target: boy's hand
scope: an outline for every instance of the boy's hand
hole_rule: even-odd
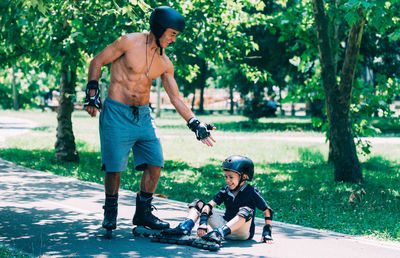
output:
[[[273,242],[271,228],[272,230],[272,226],[270,224],[266,224],[263,228],[263,234],[262,232],[261,242],[269,244],[272,244]]]
[[[268,236],[266,237],[262,236],[261,241],[263,243],[272,244],[274,243],[274,239],[273,241],[272,237]]]
[[[199,225],[199,228],[197,230],[197,235],[200,237],[204,236],[207,232],[207,227],[203,228],[202,229]]]

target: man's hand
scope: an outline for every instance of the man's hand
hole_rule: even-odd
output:
[[[100,113],[101,111],[102,105],[100,97],[100,93],[98,85],[98,81],[92,80],[87,85],[85,92],[86,94],[84,106],[86,111],[93,117],[95,117],[97,113],[98,109]]]
[[[195,131],[196,138],[201,141],[208,146],[213,146],[213,142],[216,142],[212,136],[211,135],[210,130],[215,130],[216,128],[214,125],[201,122],[196,118],[194,117],[188,121],[187,125],[194,133]]]
[[[270,224],[266,224],[263,228],[263,234],[262,232],[261,242],[269,244],[272,244],[273,242],[271,228],[272,230],[272,226]]]

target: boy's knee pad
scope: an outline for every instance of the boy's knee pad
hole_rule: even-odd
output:
[[[205,206],[205,202],[201,200],[197,199],[195,199],[191,202],[193,203],[188,204],[188,207],[191,208],[196,208],[198,212],[201,212],[203,207]]]
[[[239,208],[239,213],[238,211],[237,215],[244,218],[247,223],[253,216],[254,212],[254,210],[246,206]]]

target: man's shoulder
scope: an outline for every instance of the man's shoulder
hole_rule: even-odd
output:
[[[144,37],[144,33],[127,33],[129,34],[125,34],[121,35],[119,39],[122,41],[135,41]]]

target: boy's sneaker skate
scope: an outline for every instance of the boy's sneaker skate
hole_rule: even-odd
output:
[[[182,227],[182,223],[180,223],[177,227],[169,229],[162,230],[160,233],[156,234],[153,235],[151,239],[152,242],[156,242],[173,244],[184,245],[190,245],[194,241],[195,237],[191,237],[191,232]]]
[[[141,199],[137,194],[136,203],[136,210],[132,222],[136,227],[133,228],[132,232],[134,236],[143,236],[148,237],[156,233],[159,233],[161,230],[169,228],[169,223],[162,220],[152,214],[152,211],[155,207],[151,204],[153,197],[144,202],[139,200]]]
[[[192,246],[199,248],[208,250],[212,251],[216,251],[220,249],[221,245],[223,239],[219,232],[215,230],[214,230],[212,231],[211,231],[202,237],[197,239],[192,242]]]

